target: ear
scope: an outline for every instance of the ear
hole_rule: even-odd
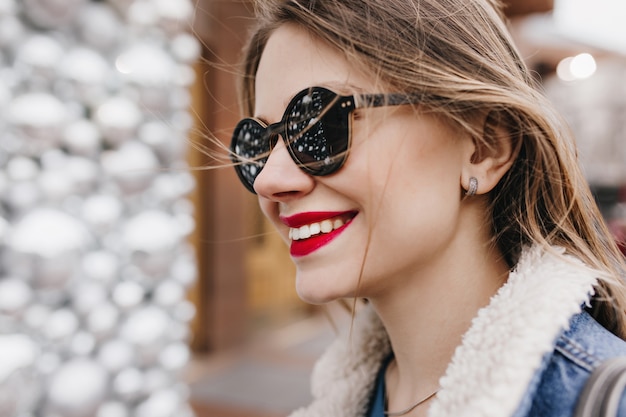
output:
[[[461,185],[466,191],[469,186],[470,178],[475,177],[478,182],[478,188],[475,194],[486,194],[492,190],[511,167],[519,152],[519,140],[514,141],[510,123],[507,116],[500,112],[492,111],[485,118],[482,131],[482,138],[473,138],[471,145],[469,145],[462,171]]]

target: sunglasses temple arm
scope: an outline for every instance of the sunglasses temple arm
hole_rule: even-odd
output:
[[[373,94],[355,95],[355,108],[377,107],[390,106],[413,104],[417,104],[421,101],[420,97],[413,95],[409,95],[398,93],[391,93],[389,94]]]

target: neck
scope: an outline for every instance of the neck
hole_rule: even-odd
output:
[[[449,257],[424,269],[417,277],[401,281],[402,285],[370,299],[387,330],[396,361],[389,367],[386,378],[386,387],[389,394],[389,410],[396,410],[404,408],[438,389],[438,381],[444,373],[455,350],[480,308],[486,306],[508,276],[508,267],[496,251],[490,251],[481,246],[481,253],[469,253],[463,258],[451,262]],[[411,415],[419,415],[417,408]]]

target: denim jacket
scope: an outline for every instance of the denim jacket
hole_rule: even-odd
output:
[[[589,301],[600,274],[556,248],[548,252],[538,246],[526,249],[507,281],[491,299],[489,305],[480,310],[457,348],[440,383],[440,390],[430,405],[428,417],[563,417],[572,415],[579,394],[593,369],[608,358],[626,354],[626,343],[603,328],[583,308]],[[384,359],[391,351],[387,334],[375,311],[369,305],[357,314],[350,334],[338,338],[321,357],[314,368],[311,381],[313,400],[311,404],[293,412],[289,417],[363,417],[367,411],[377,374]],[[623,400],[619,416],[626,417],[626,407]]]
[[[537,416],[564,417],[572,416],[580,393],[593,370],[607,359],[617,356],[626,355],[626,343],[608,331],[598,323],[585,311],[574,316],[570,322],[569,329],[563,332],[556,341],[554,351],[545,356],[514,417]],[[622,395],[618,416],[626,416],[626,395]]]

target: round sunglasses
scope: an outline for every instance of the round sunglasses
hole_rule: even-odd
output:
[[[289,103],[280,122],[268,125],[257,118],[245,118],[238,123],[234,130],[231,143],[231,157],[240,180],[249,191],[255,193],[254,182],[264,166],[279,137],[282,137],[290,156],[299,168],[310,175],[323,176],[336,172],[345,163],[351,142],[351,113],[357,108],[392,106],[416,104],[420,101],[416,96],[401,94],[359,94],[348,96],[343,96],[323,87],[311,87],[297,93]]]

